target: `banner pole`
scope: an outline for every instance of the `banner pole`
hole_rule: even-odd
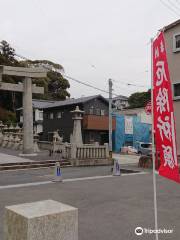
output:
[[[155,147],[154,132],[155,134],[154,127],[154,108],[153,104],[154,98],[153,94],[154,96],[153,88],[154,90],[153,83],[153,38],[151,38],[151,101],[152,123],[152,152],[153,170],[153,183],[154,201],[154,210],[155,228],[156,232],[155,235],[155,239],[158,240],[158,235],[157,231],[158,229],[157,212],[157,193],[156,184],[157,186],[156,180],[155,157]]]

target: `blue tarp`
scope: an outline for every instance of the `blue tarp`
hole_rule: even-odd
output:
[[[150,140],[150,132],[151,126],[150,124],[142,123],[140,122],[140,118],[136,116],[132,116],[133,118],[133,134],[125,134],[125,119],[124,115],[115,115],[116,121],[116,129],[113,133],[113,151],[115,152],[119,152],[122,146],[129,145],[136,147],[137,147],[137,142],[149,142]]]

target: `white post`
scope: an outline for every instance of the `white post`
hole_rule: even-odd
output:
[[[154,200],[154,210],[155,226],[155,230],[159,229],[158,228],[157,215],[157,198],[156,179],[156,175],[155,170],[156,172],[155,165],[155,149],[154,132],[155,134],[154,127],[154,115],[153,102],[154,98],[153,93],[154,88],[153,85],[153,39],[151,39],[151,102],[152,120],[152,151],[153,169],[153,182]],[[156,230],[155,238],[156,237],[155,239],[158,240],[158,234]]]

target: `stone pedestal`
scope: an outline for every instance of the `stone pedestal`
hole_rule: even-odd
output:
[[[44,201],[36,202],[17,205],[11,206],[5,208],[5,229],[4,227],[5,236],[4,240],[16,240],[14,239],[23,240],[78,240],[78,209],[52,200],[46,200]]]

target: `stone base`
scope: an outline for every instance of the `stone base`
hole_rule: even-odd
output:
[[[78,209],[52,200],[43,201],[23,204],[11,206],[5,208],[5,226],[4,230],[5,234],[5,240],[58,240],[78,240]]]
[[[112,165],[113,162],[111,158],[110,160],[109,158],[107,159],[71,159],[70,161],[72,166],[101,166]]]

